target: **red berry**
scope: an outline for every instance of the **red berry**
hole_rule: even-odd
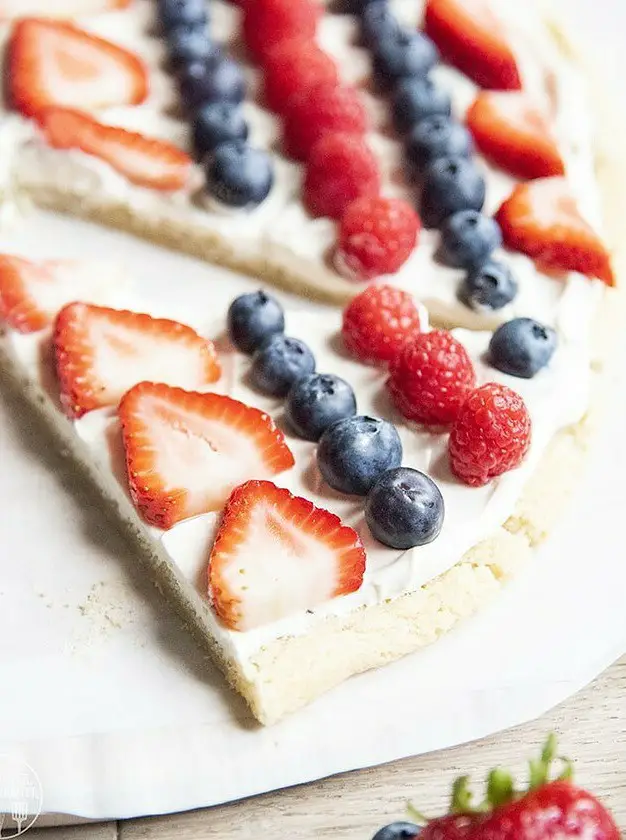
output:
[[[281,42],[270,51],[265,60],[265,97],[268,105],[276,112],[283,113],[294,98],[300,96],[320,84],[338,85],[338,74],[336,64],[314,41],[298,37]]]
[[[445,330],[434,330],[418,336],[406,345],[391,366],[387,386],[398,409],[408,419],[425,424],[446,425],[454,422],[465,400],[475,385],[475,373],[472,362],[464,346]]]
[[[412,296],[407,292],[391,285],[373,285],[355,297],[344,311],[343,317],[342,336],[347,349],[360,360],[370,362],[388,362],[395,358],[408,339],[418,334],[421,328],[419,310]]]
[[[376,158],[362,138],[342,133],[330,133],[319,140],[312,149],[308,161],[304,184],[304,196],[305,204],[313,215],[339,219],[349,204],[358,197],[377,195],[380,189],[380,174]]]
[[[451,431],[449,442],[450,462],[453,473],[464,482],[472,486],[482,486],[492,479],[520,465],[530,445],[531,439],[531,420],[525,404],[521,396],[506,386],[495,383],[489,383],[473,391],[468,397],[462,407]]]
[[[337,257],[341,265],[347,269],[346,273],[359,279],[367,280],[377,276],[396,273],[408,258],[416,245],[420,228],[420,219],[413,209],[405,200],[366,196],[355,200],[349,205],[341,219]]]
[[[249,52],[256,58],[262,61],[271,49],[282,41],[296,37],[307,39],[313,38],[315,33],[320,10],[316,3],[309,0],[254,0],[254,2],[247,2],[244,6],[243,35]]]
[[[286,149],[289,155],[300,160],[306,160],[316,142],[328,133],[333,132],[362,136],[367,128],[367,114],[358,94],[354,88],[326,82],[304,90],[302,94],[292,100],[286,111],[286,119],[284,129]]]

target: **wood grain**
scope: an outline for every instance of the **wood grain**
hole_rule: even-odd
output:
[[[444,807],[453,777],[470,771],[478,784],[488,769],[498,764],[506,764],[523,773],[525,761],[550,730],[557,731],[563,753],[576,757],[576,780],[596,793],[612,808],[621,829],[626,828],[626,656],[579,694],[538,720],[474,743],[437,753],[396,762],[381,767],[364,770],[210,809],[162,817],[69,828],[42,829],[31,832],[34,840],[137,840],[235,840],[288,838],[294,840],[368,840],[381,825],[402,817],[407,799],[412,798],[426,813],[436,813]],[[427,725],[428,721],[416,721],[415,725]]]

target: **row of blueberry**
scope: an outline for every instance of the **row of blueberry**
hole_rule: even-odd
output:
[[[252,384],[264,394],[286,397],[285,412],[289,426],[302,438],[317,442],[317,463],[322,476],[328,485],[339,492],[367,497],[365,508],[366,521],[374,537],[384,544],[397,549],[404,549],[429,543],[437,537],[443,524],[444,506],[440,491],[429,477],[418,471],[401,467],[403,452],[401,440],[394,425],[385,420],[357,415],[356,397],[350,385],[336,375],[315,373],[315,357],[303,341],[284,336],[285,319],[283,309],[275,299],[262,291],[242,295],[234,300],[228,311],[228,328],[231,339],[238,349],[253,356],[250,376]]]
[[[517,293],[517,283],[508,266],[491,258],[493,253],[502,243],[500,228],[494,220],[482,214],[486,191],[485,180],[472,160],[473,142],[468,129],[452,116],[451,98],[429,75],[439,60],[437,48],[426,34],[402,28],[386,0],[365,0],[359,4],[362,38],[372,52],[375,82],[383,90],[391,90],[393,119],[397,131],[404,137],[409,173],[421,184],[421,216],[425,226],[441,228],[441,246],[438,256],[446,265],[467,270],[459,291],[459,297],[469,308],[497,310],[511,302]]]
[[[246,80],[241,66],[211,39],[206,0],[158,0],[159,19],[167,41],[169,66],[176,76],[184,112],[192,122],[194,150],[198,159],[205,162],[207,191],[218,202],[232,208],[243,208],[258,205],[268,196],[273,184],[273,163],[269,154],[248,144],[249,127],[241,108],[247,89]]]

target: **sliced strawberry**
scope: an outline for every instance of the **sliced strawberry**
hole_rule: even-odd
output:
[[[101,124],[84,113],[67,109],[52,109],[43,114],[42,125],[48,142],[55,148],[68,149],[79,149],[83,152],[100,158],[133,183],[149,188],[166,191],[181,189],[187,184],[192,166],[191,158],[179,148],[168,142],[152,138],[118,127]]]
[[[361,586],[365,567],[365,552],[358,535],[352,528],[343,525],[337,516],[267,481],[252,480],[235,489],[228,501],[209,562],[209,594],[215,611],[230,629],[245,631],[278,620],[296,612],[311,609],[328,600],[355,591]]]
[[[579,272],[588,276],[600,278],[608,285],[614,285],[614,276],[610,256],[601,239],[580,213],[565,177],[554,177],[519,184],[497,212],[496,218],[502,230],[504,242],[510,248],[525,253],[547,269]]]
[[[459,69],[479,85],[488,89],[515,90],[521,89],[521,81],[515,57],[508,43],[504,28],[492,10],[488,0],[426,0],[424,30],[436,44],[443,59]]]
[[[481,92],[467,112],[467,124],[480,151],[495,164],[518,178],[532,179],[564,174],[564,164],[548,119],[523,92]]]
[[[133,0],[59,0],[54,9],[50,8],[51,0],[0,0],[0,21],[21,18],[34,15],[42,15],[50,17],[69,19],[70,18],[127,8]]]
[[[12,106],[27,116],[37,116],[46,108],[58,106],[73,108],[98,109],[116,105],[138,104],[146,98],[148,91],[148,75],[146,67],[140,59],[121,47],[81,29],[70,23],[41,18],[25,18],[15,24],[9,45],[8,84]]]
[[[221,372],[213,344],[200,336],[191,328],[175,321],[154,318],[149,315],[74,302],[63,308],[56,319],[53,342],[62,404],[70,417],[79,417],[93,409],[117,405],[123,394],[135,384],[149,378],[186,387],[199,388],[217,380]]]
[[[293,467],[294,459],[282,433],[268,415],[229,397],[212,393],[198,393],[149,382],[141,382],[125,394],[119,407],[130,492],[141,515],[148,524],[167,529],[186,518],[221,509],[234,487],[250,478],[272,476]]]

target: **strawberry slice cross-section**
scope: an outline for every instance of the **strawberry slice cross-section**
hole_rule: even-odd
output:
[[[278,474],[292,467],[294,459],[282,433],[266,413],[226,396],[212,393],[191,392],[158,383],[142,382],[123,396],[119,409],[130,491],[138,510],[147,523],[167,530],[185,518],[221,509],[235,486],[254,477],[263,478]]]
[[[209,595],[214,609],[226,626],[233,630],[246,631],[317,606],[333,598],[356,591],[362,584],[365,567],[365,552],[358,535],[352,528],[345,526],[337,516],[267,481],[252,480],[235,489],[228,501],[209,561]]]
[[[74,302],[63,308],[56,318],[53,341],[56,368],[62,404],[69,417],[77,418],[91,410],[116,405],[127,390],[144,379],[155,379],[162,382],[192,388],[201,388],[218,380],[221,371],[212,342],[200,336],[190,327],[168,319],[154,318],[150,315]]]
[[[600,237],[581,214],[566,179],[561,176],[530,181],[518,185],[497,212],[496,218],[502,230],[504,244],[510,248],[526,254],[548,270],[578,272],[592,278],[598,278],[611,287],[615,283],[610,254]]]
[[[92,110],[118,105],[134,105],[144,101],[148,93],[148,72],[142,61],[132,53],[113,43],[92,34],[68,22],[33,17],[22,19],[15,24],[9,43],[7,75],[10,101],[13,107],[26,116],[37,117],[46,109],[54,106]]]

